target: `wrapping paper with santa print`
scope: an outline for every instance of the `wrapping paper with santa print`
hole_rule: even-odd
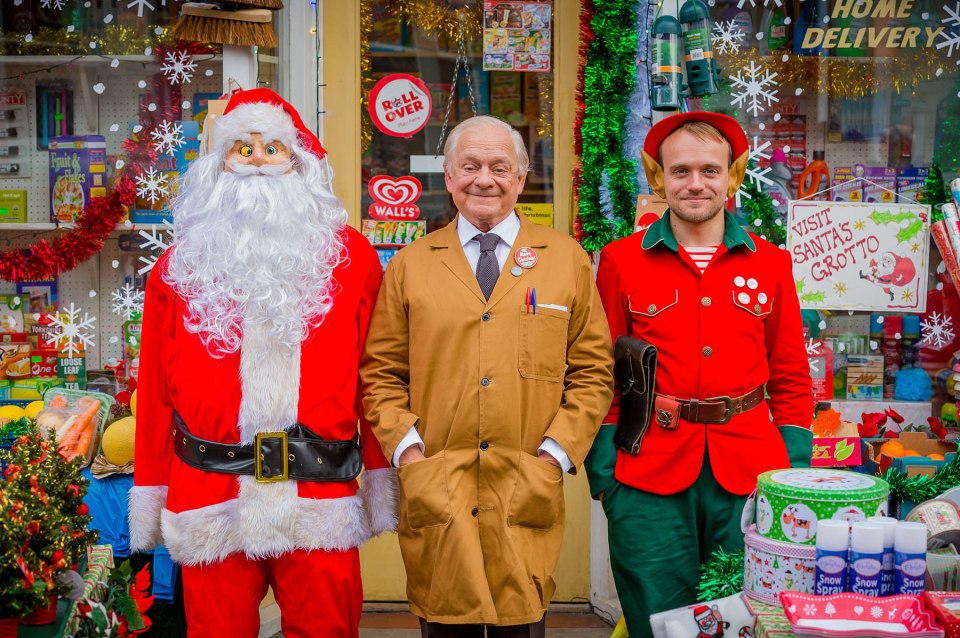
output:
[[[741,593],[713,601],[699,603],[676,609],[651,615],[650,620],[654,638],[739,638],[743,636],[753,636],[755,620]]]

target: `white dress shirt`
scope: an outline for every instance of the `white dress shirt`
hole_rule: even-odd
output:
[[[517,213],[513,212],[489,231],[498,235],[499,239],[495,253],[500,271],[507,261],[520,229],[520,221]],[[473,239],[482,232],[460,214],[457,225],[459,239],[472,272],[476,272],[480,254],[480,241]],[[557,442],[546,436],[537,452],[547,452],[559,462],[564,472],[570,472],[574,467],[568,456]],[[392,462],[398,468],[400,455],[411,445],[418,445],[422,453],[425,448],[417,429],[413,426],[401,440],[395,451]]]

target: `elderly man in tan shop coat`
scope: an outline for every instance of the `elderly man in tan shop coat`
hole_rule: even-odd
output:
[[[530,164],[522,138],[508,124],[484,115],[464,121],[449,134],[444,153],[445,181],[460,214],[451,224],[403,249],[389,263],[370,328],[362,370],[365,410],[386,455],[397,467],[401,491],[399,533],[411,610],[420,618],[423,637],[483,637],[489,637],[544,636],[544,615],[555,588],[553,577],[564,529],[563,475],[581,465],[612,397],[612,347],[588,256],[571,237],[532,223],[513,210]]]

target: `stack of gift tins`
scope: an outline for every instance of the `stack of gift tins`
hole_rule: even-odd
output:
[[[869,516],[887,514],[889,488],[886,482],[876,477],[848,471],[826,468],[806,468],[770,471],[759,475],[756,496],[756,524],[750,526],[745,538],[744,590],[750,597],[775,604],[779,603],[779,591],[786,590],[813,593],[815,566],[815,549],[818,521],[825,519],[845,520],[850,523],[864,520]]]

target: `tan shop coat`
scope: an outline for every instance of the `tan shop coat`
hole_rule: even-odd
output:
[[[413,425],[424,441],[426,460],[400,467],[400,544],[408,578],[408,595],[414,614],[435,622],[511,625],[539,621],[556,587],[552,577],[562,543],[564,510],[561,469],[536,458],[545,435],[557,441],[577,467],[581,465],[612,398],[612,346],[588,256],[573,239],[521,217],[521,229],[488,303],[460,246],[455,222],[401,250],[389,263],[371,324],[362,371],[365,410],[388,459]],[[523,246],[535,250],[537,265],[512,275],[516,250]],[[524,307],[527,288],[536,288],[537,313]]]

